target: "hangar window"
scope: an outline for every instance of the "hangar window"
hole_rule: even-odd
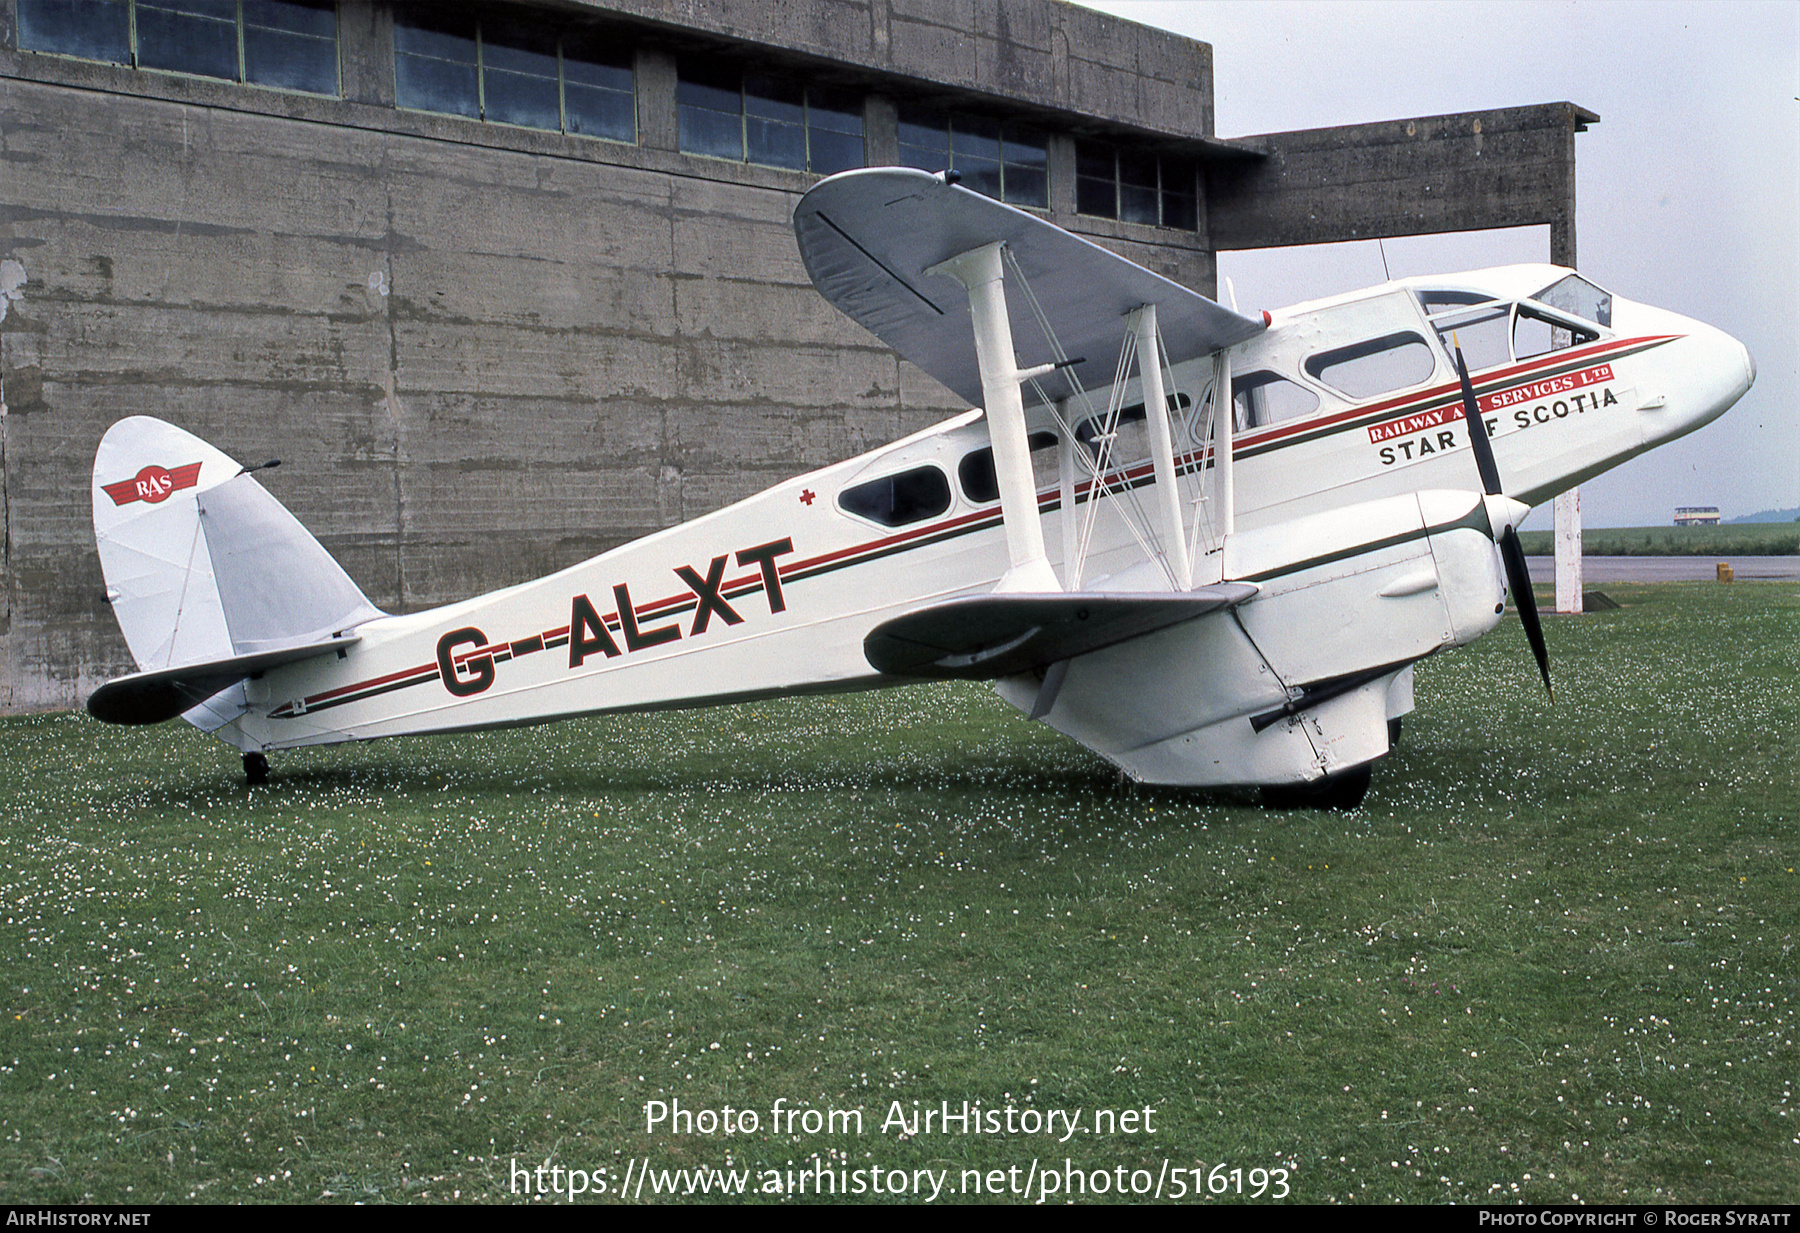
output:
[[[1041,131],[991,118],[952,113],[918,105],[900,108],[897,129],[900,165],[931,171],[957,170],[965,187],[1010,204],[1047,209],[1047,138]]]
[[[1077,169],[1077,212],[1091,216],[1192,231],[1198,230],[1198,163],[1193,159],[1119,147],[1105,143],[1082,141],[1076,143]]]
[[[983,504],[998,500],[999,489],[991,446],[965,454],[958,467],[958,477],[965,495],[972,503]],[[1058,437],[1051,432],[1036,432],[1028,437],[1035,486],[1040,489],[1058,482],[1060,478],[1060,463],[1057,455]]]
[[[323,95],[339,94],[336,0],[19,0],[19,47],[24,49]]]
[[[130,13],[126,0],[18,0],[18,39],[21,50],[45,52],[123,64],[131,64]]]
[[[851,92],[748,70],[737,64],[686,57],[679,62],[678,108],[679,144],[684,152],[755,164],[828,174],[865,165],[862,98]]]
[[[1310,415],[1319,406],[1319,398],[1314,392],[1272,371],[1262,370],[1235,376],[1232,381],[1235,429],[1246,430]]]
[[[890,527],[902,526],[941,515],[949,509],[952,500],[946,473],[934,466],[924,466],[846,488],[838,495],[838,505],[845,511]]]
[[[395,14],[396,101],[401,108],[464,116],[489,122],[629,142],[636,141],[635,82],[630,50],[593,31],[561,31],[533,21],[416,7]]]
[[[1314,355],[1306,361],[1305,369],[1312,377],[1352,398],[1361,399],[1416,385],[1428,379],[1435,371],[1435,360],[1431,350],[1418,334],[1405,332],[1368,340]]]

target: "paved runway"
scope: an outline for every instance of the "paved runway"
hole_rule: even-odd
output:
[[[1712,581],[1716,576],[1716,565],[1722,561],[1730,563],[1738,580],[1800,580],[1800,556],[1685,556],[1663,557],[1639,556],[1586,556],[1584,560],[1584,584],[1589,587],[1606,583],[1629,582]],[[1554,559],[1548,556],[1527,557],[1533,583],[1550,584],[1554,583]]]

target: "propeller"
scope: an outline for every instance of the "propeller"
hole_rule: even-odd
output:
[[[1508,523],[1497,541],[1511,592],[1550,699],[1555,702],[1549,675],[1547,651],[1525,556],[1515,528]],[[1471,446],[1485,491],[1490,496],[1504,495],[1486,426],[1481,417],[1460,344],[1453,339],[1464,413]]]

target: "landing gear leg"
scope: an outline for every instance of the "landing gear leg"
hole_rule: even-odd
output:
[[[1349,810],[1361,805],[1371,783],[1373,763],[1366,764],[1304,785],[1268,785],[1261,788],[1262,803],[1267,808],[1284,810],[1307,809],[1330,810]]]
[[[259,785],[267,782],[270,767],[266,756],[260,752],[252,752],[243,754],[243,763],[246,780],[249,785]]]

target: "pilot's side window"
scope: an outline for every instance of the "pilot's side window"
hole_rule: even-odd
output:
[[[1514,357],[1520,360],[1595,341],[1598,336],[1596,331],[1577,328],[1561,320],[1537,312],[1522,303],[1517,309],[1513,329],[1513,343]]]
[[[971,503],[985,504],[999,499],[999,490],[991,446],[965,454],[958,467],[958,477],[965,496]],[[1057,454],[1058,436],[1049,432],[1036,432],[1028,437],[1035,486],[1040,489],[1058,483],[1060,476],[1060,468]]]
[[[1317,354],[1306,360],[1307,374],[1354,399],[1363,399],[1416,385],[1428,379],[1436,369],[1433,353],[1424,340],[1415,333],[1403,332],[1369,340]]]
[[[1463,307],[1490,303],[1496,298],[1488,293],[1443,289],[1429,289],[1418,292],[1418,299],[1427,316],[1435,316],[1443,312]]]
[[[1530,298],[1579,318],[1607,327],[1612,325],[1612,295],[1577,275],[1570,274]]]
[[[1319,398],[1314,392],[1271,371],[1262,370],[1235,376],[1232,382],[1235,428],[1241,431],[1312,414],[1319,406]]]
[[[1434,318],[1432,323],[1443,342],[1446,353],[1453,358],[1459,344],[1470,373],[1507,364],[1509,360],[1510,306],[1500,306],[1440,315]]]
[[[950,487],[945,472],[934,466],[924,466],[853,486],[840,492],[837,503],[845,511],[890,527],[904,526],[943,514],[949,509],[951,501]]]

